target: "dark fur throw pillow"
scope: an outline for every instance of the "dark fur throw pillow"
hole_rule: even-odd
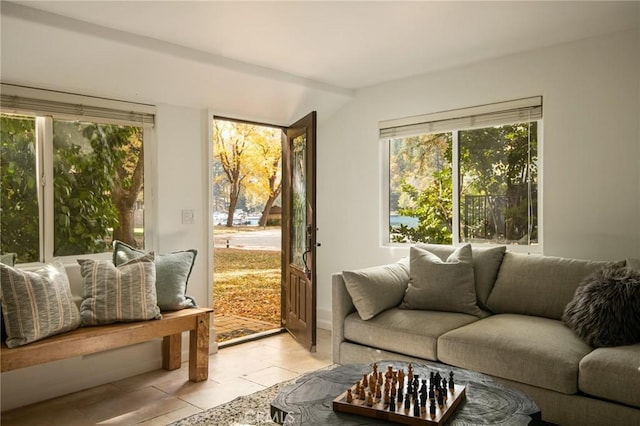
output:
[[[640,342],[640,272],[627,267],[606,267],[588,276],[577,289],[571,302],[566,306],[563,316],[563,320],[569,328],[573,330],[590,345],[594,347],[627,345]]]

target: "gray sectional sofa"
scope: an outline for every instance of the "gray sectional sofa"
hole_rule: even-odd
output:
[[[576,290],[585,279],[613,263],[513,253],[502,247],[472,248],[472,278],[475,295],[475,306],[469,303],[470,289],[457,283],[469,279],[468,270],[463,271],[461,279],[452,280],[442,268],[430,270],[433,254],[443,263],[464,263],[459,250],[451,246],[417,245],[411,248],[411,256],[394,264],[333,274],[332,278],[333,318],[333,361],[340,364],[392,360],[435,361],[488,374],[499,382],[528,394],[540,406],[544,421],[562,425],[640,425],[640,339],[632,344],[608,347],[593,347],[562,321],[566,306],[573,302]],[[425,286],[423,273],[441,281]],[[421,263],[420,257],[426,250],[432,257]],[[450,261],[456,250],[459,257]],[[626,266],[623,260],[615,266]]]

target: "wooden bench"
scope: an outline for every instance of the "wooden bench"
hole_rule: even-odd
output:
[[[195,382],[208,380],[209,331],[211,308],[193,308],[170,312],[162,312],[162,319],[128,323],[120,323],[102,326],[84,327],[11,349],[3,342],[0,348],[1,373],[58,360],[95,353],[139,343],[162,337],[162,367],[167,370],[174,370],[181,367],[182,338],[182,331],[190,331],[189,352],[189,380]]]

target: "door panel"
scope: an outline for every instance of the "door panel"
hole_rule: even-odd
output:
[[[288,128],[283,141],[283,219],[282,227],[283,263],[283,324],[292,335],[304,346],[311,351],[315,351],[316,339],[316,270],[315,266],[316,238],[315,196],[316,190],[315,161],[316,113],[314,111]]]

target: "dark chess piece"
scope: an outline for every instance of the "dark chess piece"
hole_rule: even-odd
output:
[[[449,375],[449,381],[448,385],[450,390],[453,391],[455,389],[455,385],[453,377],[453,372],[450,372]]]
[[[408,410],[410,409],[410,405],[411,403],[410,398],[407,397],[404,402],[404,406],[405,410],[409,411]]]
[[[433,402],[435,399],[435,394],[434,389],[435,388],[431,387],[428,394],[429,398],[429,400]]]
[[[437,389],[441,387],[442,382],[442,378],[438,372],[435,376],[434,378],[435,386]]]
[[[395,399],[391,399],[389,405],[389,410],[395,412],[396,410]]]
[[[404,402],[403,401],[403,392],[402,387],[399,387],[398,390],[397,397],[397,401],[400,403]]]
[[[414,417],[419,417],[420,415],[420,405],[417,399],[414,403],[414,409],[413,413]]]
[[[442,407],[444,404],[444,395],[442,391],[438,392],[437,393],[437,400],[438,406]]]
[[[430,414],[433,418],[435,416],[436,412],[436,408],[435,401],[432,400],[430,403]]]
[[[426,406],[427,396],[426,392],[420,394],[420,402],[421,406],[425,407]]]

